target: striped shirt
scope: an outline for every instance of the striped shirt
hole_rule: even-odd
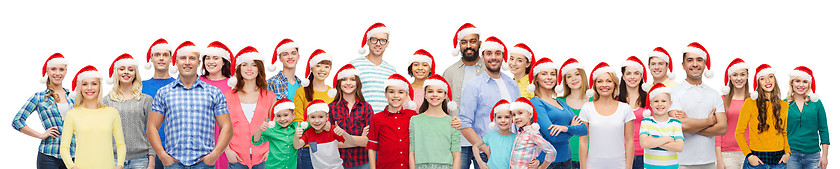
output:
[[[540,153],[541,150],[546,153],[544,160],[545,162],[549,163],[553,162],[556,157],[557,153],[556,149],[546,140],[542,136],[538,130],[532,130],[533,125],[522,127],[523,131],[518,133],[515,139],[511,155],[510,164],[512,169],[521,169],[528,168],[528,165],[531,161],[536,159]]]
[[[378,66],[369,61],[364,57],[360,57],[350,62],[350,64],[360,71],[360,78],[362,85],[362,92],[366,102],[370,104],[373,110],[383,110],[388,104],[386,97],[385,99],[384,88],[385,90],[384,82],[389,76],[396,73],[396,69],[391,65],[384,61]]]
[[[657,122],[651,117],[642,119],[640,128],[639,135],[649,135],[654,138],[667,137],[672,137],[675,139],[684,139],[682,132],[681,123],[678,119],[671,118],[666,122]],[[649,169],[674,169],[678,168],[678,156],[676,152],[668,151],[659,147],[648,149],[644,149],[644,168]]]
[[[51,92],[47,89],[36,93],[30,98],[27,101],[14,117],[12,123],[13,129],[20,131],[21,128],[28,126],[25,122],[32,112],[37,111],[45,130],[53,127],[57,127],[58,131],[63,131],[63,126],[64,120],[60,115],[60,111],[53,97],[44,97]],[[56,138],[48,137],[48,138],[41,140],[37,151],[46,155],[60,159],[60,138]],[[73,139],[70,148],[70,152],[71,156],[75,157],[75,139]],[[64,93],[71,108],[74,104],[74,100],[69,96],[69,92]],[[71,90],[63,89],[67,92]]]

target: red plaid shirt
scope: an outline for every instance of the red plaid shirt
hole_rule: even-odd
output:
[[[368,103],[356,100],[352,110],[348,110],[347,101],[340,99],[340,101],[328,104],[329,108],[330,108],[329,119],[332,124],[340,127],[350,134],[350,135],[361,136],[364,128],[370,124],[373,113],[371,106]],[[340,148],[339,150],[341,159],[344,161],[343,166],[346,167],[353,167],[368,163],[368,155],[367,150],[363,147],[355,147],[351,148]]]
[[[368,135],[369,141],[366,147],[377,152],[376,168],[385,168],[408,169],[409,137],[409,123],[412,116],[417,115],[415,111],[407,109],[403,109],[395,113],[388,112],[386,107],[384,111],[374,114],[372,122],[370,126]]]

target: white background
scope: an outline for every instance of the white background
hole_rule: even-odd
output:
[[[420,47],[428,50],[436,57],[438,74],[457,60],[450,55],[454,33],[464,22],[471,22],[481,30],[482,38],[497,36],[509,46],[521,42],[528,44],[538,57],[548,57],[558,62],[574,56],[590,69],[598,62],[605,61],[616,67],[627,57],[633,55],[643,58],[657,46],[662,46],[675,56],[674,62],[680,63],[679,49],[696,40],[708,49],[716,77],[704,81],[717,90],[722,86],[725,66],[736,57],[744,58],[751,66],[751,74],[760,63],[771,64],[777,71],[782,92],[787,93],[788,70],[800,65],[808,65],[816,74],[818,91],[827,109],[831,130],[838,131],[836,107],[838,89],[830,87],[839,83],[832,74],[838,43],[837,4],[804,2],[788,3],[744,2],[678,2],[666,1],[644,2],[519,2],[391,2],[283,2],[261,3],[161,2],[30,2],[15,1],[0,6],[0,41],[3,54],[4,96],[0,121],[8,125],[1,130],[4,168],[35,168],[38,140],[20,133],[9,126],[14,115],[33,93],[45,89],[38,81],[44,60],[54,52],[63,53],[70,61],[69,70],[63,86],[70,89],[72,77],[82,66],[90,64],[105,72],[113,59],[123,53],[130,53],[139,60],[145,60],[145,54],[152,42],[159,38],[166,38],[174,47],[187,39],[202,47],[215,40],[222,41],[235,52],[249,45],[256,47],[268,59],[277,43],[284,38],[291,38],[300,44],[302,57],[297,74],[302,75],[306,59],[313,50],[320,48],[333,55],[336,68],[360,56],[357,52],[366,29],[375,22],[384,22],[391,30],[390,45],[385,54],[385,60],[395,66],[399,73],[406,73],[407,57]],[[26,123],[35,130],[43,131],[38,115],[34,112]],[[142,79],[148,79],[153,74],[150,70],[141,69]],[[675,64],[678,79],[683,79],[685,73]],[[838,154],[834,153],[829,157],[837,162]],[[840,139],[835,133],[834,140]]]

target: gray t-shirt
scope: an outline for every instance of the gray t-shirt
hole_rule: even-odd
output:
[[[476,71],[476,66],[474,65],[472,66],[464,66],[464,72],[462,84],[462,89],[468,83],[465,83],[469,81],[473,78],[477,76],[474,72]]]
[[[111,99],[110,94],[102,99],[104,104],[109,107],[114,107],[119,113],[121,120],[126,147],[126,160],[152,155],[156,155],[154,151],[151,147],[146,136],[145,131],[149,114],[151,110],[152,97],[145,94],[139,95],[140,99],[134,98],[120,102]],[[114,150],[116,154],[116,147]]]

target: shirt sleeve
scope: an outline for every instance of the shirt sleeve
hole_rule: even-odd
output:
[[[167,94],[164,94],[165,90],[158,90],[155,97],[154,98],[151,106],[151,110],[155,112],[163,115],[165,116],[168,114],[166,114],[168,110],[165,101],[165,96],[163,96]]]
[[[531,140],[546,153],[544,160],[544,161],[549,163],[554,161],[556,157],[557,153],[556,149],[546,140],[538,133],[534,132],[530,133]]]
[[[116,166],[122,166],[124,164],[126,156],[126,151],[127,153],[124,137],[124,135],[121,122],[121,118],[117,110],[109,107],[108,109],[112,110],[111,114],[112,113],[114,117],[113,119],[112,126],[112,133],[116,146],[117,160],[116,164],[118,165]]]
[[[380,127],[378,122],[377,124],[377,120],[371,120],[369,127],[369,132],[367,136],[368,138],[367,146],[366,147],[371,150],[378,151],[378,144],[380,132]]]
[[[717,115],[721,115],[721,114],[725,116],[726,114],[725,115],[726,110],[724,106],[724,100],[723,102],[722,97],[715,97],[714,103],[715,107],[716,108],[714,113],[718,113]],[[717,112],[721,112],[719,113]]]
[[[650,124],[651,126],[652,124],[650,121],[646,120],[650,118],[646,118],[642,120],[640,124],[639,136],[646,135],[651,135],[651,134],[648,128],[649,128]]]
[[[541,101],[539,97],[535,97],[530,100],[535,109],[537,113],[537,123],[540,127],[539,131],[543,138],[550,141],[554,142],[558,142],[562,140],[568,140],[572,135],[567,132],[562,132],[555,136],[552,136],[550,133],[549,127],[554,124],[547,114],[554,108],[552,105],[544,104],[545,102]],[[563,126],[568,126],[568,124],[556,124]]]
[[[735,138],[737,143],[741,150],[744,155],[748,155],[751,151],[746,139],[746,132],[748,125],[750,121],[751,114],[757,112],[755,101],[751,99],[747,98],[744,102],[743,106],[742,106],[738,120],[735,131]]]
[[[624,123],[632,121],[636,119],[635,115],[632,109],[630,109],[629,105],[626,107],[621,109],[620,111],[623,111],[623,113],[625,116]]]
[[[460,130],[453,128],[451,126],[447,127],[451,129],[451,134],[450,132],[451,137],[450,138],[451,142],[450,147],[450,152],[461,152],[461,147],[460,143],[461,139],[460,140],[461,136]]]
[[[827,125],[826,113],[823,105],[821,101],[816,102],[812,104],[816,104],[817,113],[818,117],[818,131],[820,138],[820,144],[824,144],[828,145],[830,144],[829,135],[829,131]]]
[[[335,129],[337,125],[337,124],[333,125],[330,126],[332,126],[330,132],[333,136],[338,142],[343,142],[341,143],[345,142],[345,140],[343,136],[336,134],[335,133]],[[346,131],[345,132],[346,134]]]
[[[39,96],[37,94],[32,96],[31,96],[18,112],[13,119],[12,124],[12,126],[14,129],[19,131],[22,127],[26,127],[27,125],[25,122],[32,112],[36,110],[38,104],[41,101]]]
[[[148,118],[150,114],[151,110],[151,105],[153,100],[152,97],[145,94],[143,94],[143,98],[144,98],[142,103],[143,105],[144,118],[142,120],[141,118],[142,124],[146,125],[148,122]],[[151,156],[155,156],[156,154],[154,150],[148,141],[147,141],[143,143],[146,144],[148,148],[148,155]]]
[[[786,153],[790,154],[791,152],[788,139],[788,130],[786,129],[788,125],[788,118],[779,118],[783,121],[782,122],[781,126],[785,126],[784,127],[781,134],[780,134],[783,138],[783,144],[785,153]],[[782,100],[780,100],[781,109],[780,110],[780,116],[783,117],[788,117],[789,109],[789,105],[786,101]]]
[[[675,127],[673,127],[673,132],[672,130],[673,136],[671,136],[675,139],[680,139],[685,140],[682,130],[681,121],[680,121],[677,119],[673,119]]]
[[[590,110],[589,106],[586,105],[591,103],[584,103],[584,104],[581,109],[579,115],[580,120],[584,122],[590,122]]]
[[[293,121],[301,122],[305,120],[304,119],[305,114],[304,110],[306,106],[306,99],[303,92],[303,88],[299,88],[295,93],[294,102],[295,107],[294,111],[295,115],[293,119]]]
[[[465,87],[462,92],[461,97],[459,117],[462,121],[461,129],[469,128],[473,128],[476,113],[477,105],[478,87]],[[471,85],[469,82],[467,85]]]
[[[227,105],[226,97],[219,91],[214,91],[214,96],[215,94],[214,100],[215,106],[213,112],[214,110],[214,116],[218,116],[230,113]]]
[[[411,152],[415,152],[416,136],[416,127],[414,126],[415,120],[416,119],[412,117],[410,120],[409,125],[409,144],[410,142],[409,151]],[[416,117],[415,115],[414,117]]]
[[[61,136],[60,147],[60,155],[66,167],[71,168],[75,167],[70,151],[71,142],[73,139],[75,128],[75,120],[73,111],[71,110],[66,115]]]

